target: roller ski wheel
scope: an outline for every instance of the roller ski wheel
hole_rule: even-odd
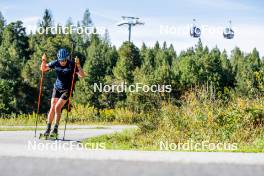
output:
[[[45,134],[40,133],[39,138],[40,139],[42,139],[47,140],[49,137],[49,135],[44,133]]]

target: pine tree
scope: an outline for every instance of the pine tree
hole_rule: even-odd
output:
[[[29,45],[28,42],[28,38],[26,35],[25,29],[23,26],[21,21],[16,21],[18,22],[13,22],[9,24],[5,27],[2,35],[3,39],[0,48],[0,77],[2,81],[2,85],[0,86],[7,87],[12,86],[12,93],[9,98],[11,101],[5,107],[8,109],[18,113],[24,111],[20,107],[25,104],[24,100],[28,98],[27,93],[24,89],[31,90],[29,86],[25,84],[21,79],[21,70],[27,61],[29,57],[29,53],[28,49]],[[6,90],[3,95],[5,94],[9,96],[9,92]]]
[[[4,17],[1,12],[0,10],[0,45],[2,40],[2,35],[5,25],[6,22],[5,21]]]
[[[141,63],[140,57],[139,50],[135,45],[129,42],[125,42],[120,48],[118,52],[119,56],[116,66],[113,71],[115,78],[118,80],[127,82],[129,84],[133,82],[133,71],[137,68],[135,67],[140,67]]]
[[[93,23],[91,18],[91,14],[89,10],[90,9],[86,9],[83,16],[82,25],[85,27],[91,27]]]
[[[39,24],[37,25],[40,27],[41,27],[44,33],[45,34],[41,36],[43,37],[50,36],[52,36],[52,33],[50,29],[49,28],[54,26],[53,18],[51,10],[47,9],[45,9],[44,12],[43,17]]]
[[[75,98],[77,103],[89,105],[94,107],[98,110],[103,108],[107,106],[107,102],[103,99],[103,93],[98,90],[94,91],[94,85],[100,86],[100,84],[105,85],[106,67],[107,69],[106,62],[106,57],[105,45],[95,33],[91,38],[92,39],[91,44],[87,50],[87,60],[85,64],[84,65],[84,70],[87,75],[88,76],[81,80],[76,84],[76,93]]]

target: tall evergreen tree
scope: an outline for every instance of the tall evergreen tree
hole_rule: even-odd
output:
[[[93,23],[91,18],[91,14],[89,10],[90,9],[86,9],[84,13],[82,21],[82,25],[86,27],[91,27]]]
[[[5,23],[4,15],[3,17],[1,10],[0,13],[0,45],[2,40],[2,34],[4,29]]]
[[[117,80],[125,81],[129,84],[133,82],[133,71],[137,68],[135,67],[140,67],[141,63],[140,57],[139,50],[135,45],[129,42],[125,42],[120,48],[118,52],[119,56],[119,58],[117,62],[117,64],[113,71],[115,76]]]
[[[51,10],[47,9],[45,9],[44,12],[43,17],[39,24],[40,25],[38,26],[43,28],[45,32],[44,34],[46,34],[43,36],[46,36],[47,33],[47,36],[51,36],[51,30],[47,29],[50,27],[54,26],[53,18]]]

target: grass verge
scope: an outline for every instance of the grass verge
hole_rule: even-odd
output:
[[[35,130],[35,127],[31,126],[0,126],[0,131],[31,131]],[[88,129],[109,129],[109,127],[105,126],[91,126],[87,127],[73,127],[69,128],[68,126],[67,130],[71,130]],[[47,128],[44,126],[39,126],[37,130],[39,131],[44,130]],[[64,127],[60,127],[60,130],[63,130]]]
[[[233,150],[220,149],[216,149],[212,150],[207,148],[195,150],[196,149],[186,149],[188,150],[181,148],[182,149],[176,148],[176,149],[172,147],[164,147],[166,142],[163,141],[162,146],[160,141],[160,143],[153,140],[153,134],[147,134],[143,135],[140,130],[141,129],[129,129],[131,130],[126,130],[120,133],[109,134],[96,137],[89,138],[81,142],[86,146],[90,146],[85,144],[97,143],[95,144],[104,143],[105,145],[105,149],[118,150],[129,150],[152,151],[164,151],[187,152],[241,152],[260,153],[264,152],[264,137],[255,139],[253,142],[249,143],[237,143],[237,149]],[[174,143],[166,143],[175,147]],[[178,147],[181,144],[177,143]],[[202,141],[199,142],[202,143]],[[186,143],[188,142],[187,140]]]

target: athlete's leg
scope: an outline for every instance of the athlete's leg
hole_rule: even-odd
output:
[[[51,126],[54,118],[55,112],[55,108],[56,104],[59,99],[60,98],[56,98],[56,90],[53,90],[53,92],[52,96],[50,109],[48,114],[47,125],[46,131],[44,132],[44,136],[49,136],[51,130]]]
[[[57,125],[59,125],[60,120],[61,116],[61,110],[66,103],[68,101],[61,98],[57,101],[57,102],[55,106],[55,120]]]
[[[55,106],[55,118],[56,124],[55,122],[54,128],[52,132],[53,133],[51,134],[56,136],[58,133],[58,128],[61,116],[61,112],[63,107],[66,103],[68,99],[68,93],[67,91],[63,93],[62,93],[60,97]]]
[[[52,98],[51,101],[51,105],[48,116],[48,123],[51,124],[52,124],[55,114],[55,108],[57,103],[59,99],[60,98]]]

